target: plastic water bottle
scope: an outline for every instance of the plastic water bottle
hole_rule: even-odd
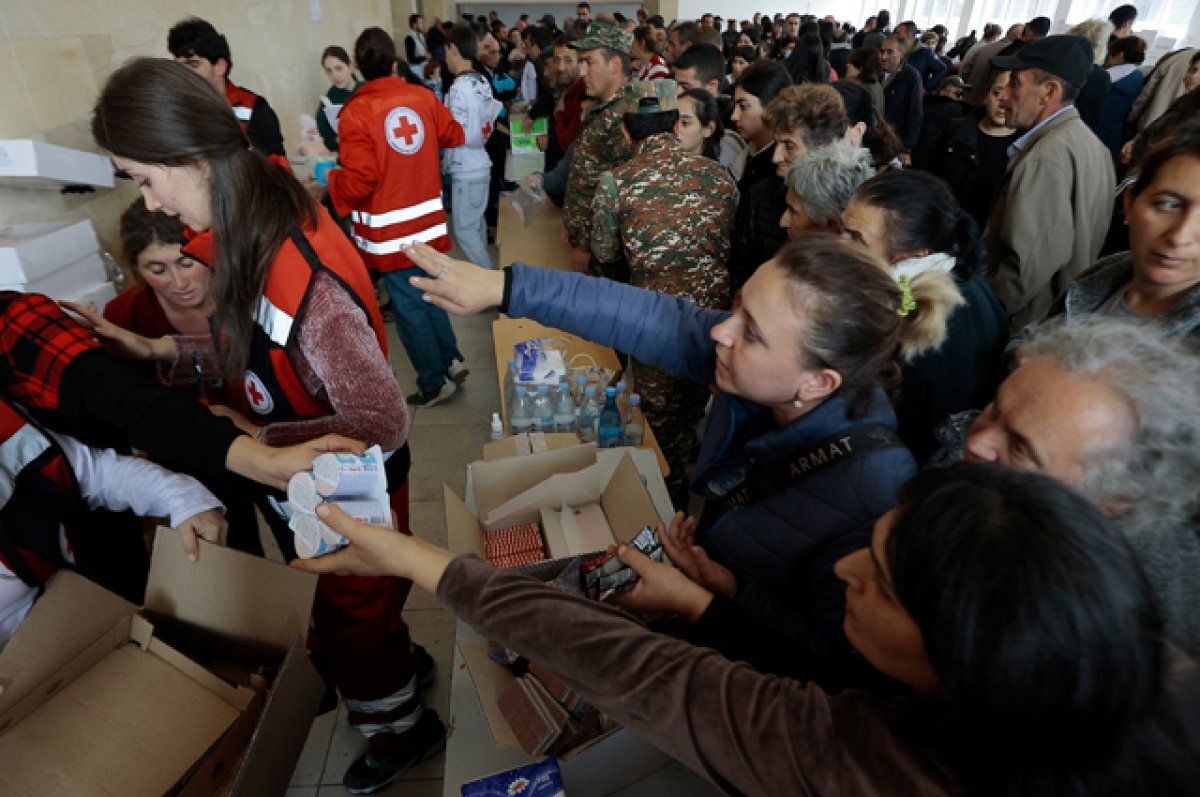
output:
[[[499,412],[493,412],[492,414],[490,428],[490,436],[491,440],[500,440],[504,438],[504,430],[502,421]]]
[[[518,385],[515,389],[515,396],[509,416],[511,429],[514,435],[531,431],[534,423],[533,408],[524,386]]]
[[[558,397],[554,411],[554,432],[567,433],[574,431],[576,422],[575,407],[567,384],[564,382],[559,384]]]
[[[575,381],[575,386],[572,397],[575,405],[577,416],[579,410],[583,405],[586,399],[586,389],[588,380],[585,375],[581,374],[576,376]]]
[[[629,396],[629,409],[624,428],[623,445],[637,447],[641,447],[643,443],[645,430],[644,425],[645,421],[640,409],[641,399],[640,394],[634,393]]]
[[[627,383],[623,380],[619,380],[616,384],[616,404],[620,417],[623,419],[627,418],[628,412],[628,402]]]
[[[554,427],[554,405],[550,397],[549,385],[538,385],[537,393],[532,402],[533,410],[533,427],[535,431],[546,432],[552,431]]]
[[[616,400],[617,388],[608,386],[605,390],[605,399],[603,408],[600,413],[598,424],[598,448],[610,448],[620,446],[622,437],[622,423]]]
[[[596,398],[596,388],[590,385],[585,388],[584,402],[581,406],[578,417],[578,431],[581,441],[585,443],[591,443],[596,441],[596,427],[599,411]]]
[[[506,406],[511,407],[515,399],[516,375],[516,361],[514,357],[508,360],[504,386],[504,399]]]

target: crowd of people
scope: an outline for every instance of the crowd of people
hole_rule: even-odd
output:
[[[593,10],[583,1],[572,19],[409,18],[402,45],[375,26],[319,57],[331,85],[317,107],[317,151],[337,160],[301,180],[292,174],[278,120],[266,99],[233,83],[229,42],[206,20],[184,19],[166,34],[172,59],[132,58],[109,77],[92,111],[93,138],[142,195],[120,218],[121,247],[136,286],[98,312],[34,295],[1,293],[0,643],[14,633],[54,569],[73,567],[136,601],[146,559],[137,527],[115,512],[83,535],[82,514],[111,510],[169,517],[191,557],[203,555],[197,538],[262,555],[257,510],[290,560],[297,558],[278,488],[322,451],[383,447],[395,524],[385,531],[322,508],[324,520],[352,542],[339,553],[294,564],[319,574],[311,654],[369,743],[343,779],[351,794],[378,792],[445,745],[446,728],[420,697],[434,666],[400,617],[414,582],[492,638],[551,668],[586,699],[733,794],[1192,794],[1200,778],[1200,322],[1200,50],[1179,49],[1149,66],[1132,5],[1051,36],[1047,17],[960,38],[879,12],[861,26],[798,14],[672,21]],[[606,606],[422,542],[408,528],[409,409],[450,401],[469,373],[448,316],[497,308],[617,349],[669,466],[668,493],[679,514],[659,531],[669,564],[618,548],[640,580]],[[491,252],[513,119],[545,119],[544,167],[522,181],[560,205],[570,264],[496,264]],[[388,319],[416,370],[417,392],[405,397],[387,360]],[[631,618],[665,614],[684,619],[669,637]]]

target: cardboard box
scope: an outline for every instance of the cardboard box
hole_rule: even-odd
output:
[[[24,284],[0,284],[0,289],[43,294],[57,300],[71,297],[80,293],[82,289],[92,288],[107,280],[104,263],[98,252],[90,252],[64,265],[56,270]]]
[[[102,313],[107,303],[117,296],[116,289],[112,282],[104,281],[77,290],[74,294],[56,298],[66,299],[87,307],[97,313]]]
[[[89,254],[98,252],[100,246],[91,221],[86,219],[75,223],[42,223],[10,225],[0,228],[0,285],[24,285],[43,277]]]
[[[0,182],[6,187],[14,187],[57,190],[68,185],[86,185],[110,188],[114,187],[114,173],[111,161],[106,157],[95,153],[72,149],[30,139],[0,139]]]
[[[477,515],[448,487],[444,488],[449,548],[457,553],[473,553],[484,557],[484,533],[529,522],[541,524],[549,555],[548,560],[521,568],[529,572],[556,574],[572,557],[603,552],[607,545],[631,540],[644,526],[658,524],[660,517],[637,468],[628,453],[622,454],[615,467],[598,461],[595,446],[577,445],[545,452],[472,463],[470,467],[473,497]]]
[[[158,529],[145,605],[141,610],[68,570],[57,574],[0,657],[0,762],[21,762],[0,767],[0,794],[20,796],[107,794],[134,797],[169,794],[261,796],[285,792],[324,687],[308,659],[305,644],[316,578],[230,549],[204,544],[199,562],[188,562],[174,531]]]
[[[580,445],[578,436],[573,433],[555,433],[531,432],[512,436],[484,444],[483,457],[484,462],[515,456],[521,456]]]

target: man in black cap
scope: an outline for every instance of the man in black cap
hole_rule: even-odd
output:
[[[1093,58],[1092,46],[1084,37],[1052,36],[1027,43],[1017,55],[992,57],[993,69],[1013,71],[1009,83],[1000,100],[1007,112],[1008,124],[1024,132],[1009,149],[1009,167],[999,187],[989,220],[987,239],[989,279],[998,298],[1006,307],[1014,330],[1044,319],[1054,298],[1098,257],[1111,217],[1115,180],[1111,159],[1106,149],[1081,119],[1073,103],[1088,74]]]

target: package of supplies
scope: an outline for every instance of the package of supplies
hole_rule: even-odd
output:
[[[513,797],[517,794],[521,797],[566,797],[557,760],[551,757],[541,762],[520,767],[465,783],[461,787],[461,797]]]
[[[355,520],[372,525],[391,527],[391,512],[385,468],[385,456],[377,444],[361,455],[346,453],[329,453],[318,456],[313,462],[313,471],[296,473],[289,482],[287,494],[290,512],[289,527],[293,532],[297,555],[304,559],[320,556],[348,545],[348,540],[325,524],[315,513],[322,503],[334,503]]]
[[[510,142],[512,154],[537,154],[541,151],[537,144],[537,137],[548,133],[548,119],[543,117],[532,121],[528,117],[514,116],[510,119]]]
[[[555,386],[566,376],[567,370],[562,341],[554,338],[535,338],[514,345],[515,379],[517,385],[543,385]]]

